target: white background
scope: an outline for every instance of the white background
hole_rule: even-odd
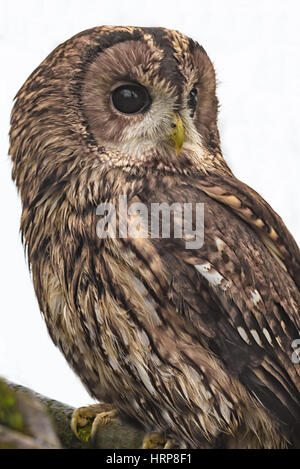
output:
[[[78,32],[91,27],[104,24],[150,26],[163,26],[182,31],[202,44],[215,64],[219,83],[218,94],[221,105],[219,120],[224,154],[237,176],[261,193],[281,216],[299,243],[300,239],[299,198],[300,116],[300,4],[298,0],[121,0],[0,0],[0,43],[1,61],[0,84],[0,147],[1,234],[0,358],[0,374],[49,396],[76,406],[83,405],[91,400],[60,354],[51,343],[40,315],[25,261],[19,237],[20,202],[15,188],[11,180],[8,147],[9,116],[14,96],[33,69],[60,43]]]

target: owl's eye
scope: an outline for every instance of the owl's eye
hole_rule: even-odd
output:
[[[197,89],[195,88],[193,88],[190,93],[188,97],[188,106],[191,110],[191,117],[193,117],[196,109],[197,103]]]
[[[124,84],[115,89],[111,94],[112,102],[115,108],[120,112],[126,114],[132,114],[140,112],[146,109],[151,103],[151,99],[148,92],[146,88],[140,85],[136,84]]]

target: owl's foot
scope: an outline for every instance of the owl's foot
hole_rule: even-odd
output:
[[[155,432],[151,433],[147,433],[143,441],[142,449],[175,449],[179,448],[178,444],[175,440],[165,437],[167,436],[163,433]]]
[[[116,417],[117,411],[111,404],[100,403],[85,407],[81,407],[75,410],[72,416],[71,426],[73,431],[78,438],[84,441],[90,440],[93,442],[97,433],[102,430],[100,429],[109,423],[113,423],[117,421]]]
[[[79,408],[74,411],[72,417],[71,426],[74,433],[78,438],[84,441],[91,441],[93,447],[96,444],[100,434],[104,427],[118,424],[119,426],[118,430],[116,434],[120,434],[120,438],[116,441],[112,441],[117,437],[115,435],[104,443],[114,444],[107,447],[112,448],[119,448],[121,444],[125,444],[124,448],[136,448],[141,447],[140,432],[133,430],[131,431],[132,435],[128,435],[128,427],[120,427],[117,416],[118,413],[112,404],[99,403],[93,405]],[[177,441],[174,440],[167,437],[165,433],[153,432],[145,435],[142,445],[142,449],[175,449],[179,448]],[[124,428],[126,432],[126,442],[124,436]]]

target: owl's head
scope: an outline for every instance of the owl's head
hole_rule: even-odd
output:
[[[149,167],[156,170],[189,171],[222,167],[226,167],[220,151],[217,124],[217,110],[216,85],[214,69],[204,49],[194,41],[176,31],[158,28],[118,27],[102,26],[80,33],[56,48],[32,74],[18,93],[12,116],[11,139],[11,154],[15,164],[14,175],[19,185],[29,173],[29,162],[36,174],[51,174],[56,177],[92,161],[112,167],[119,167],[129,170],[135,167]]]
[[[106,32],[103,37],[106,41],[105,46],[97,53],[88,65],[82,81],[81,94],[83,110],[91,132],[98,143],[112,150],[118,150],[128,156],[129,162],[149,164],[153,159],[161,160],[165,154],[167,161],[178,159],[179,153],[194,149],[199,156],[204,146],[213,151],[219,143],[216,128],[217,101],[215,93],[215,76],[213,67],[203,48],[193,41],[178,32],[159,28],[115,28]]]

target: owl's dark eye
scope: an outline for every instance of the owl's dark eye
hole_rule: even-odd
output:
[[[120,112],[126,114],[132,114],[140,112],[146,109],[151,103],[151,99],[148,92],[146,88],[140,85],[136,84],[124,84],[115,89],[111,94],[112,102],[115,108]]]
[[[196,109],[197,103],[197,89],[195,88],[193,88],[190,93],[188,97],[188,106],[191,110],[191,117],[193,117]]]

